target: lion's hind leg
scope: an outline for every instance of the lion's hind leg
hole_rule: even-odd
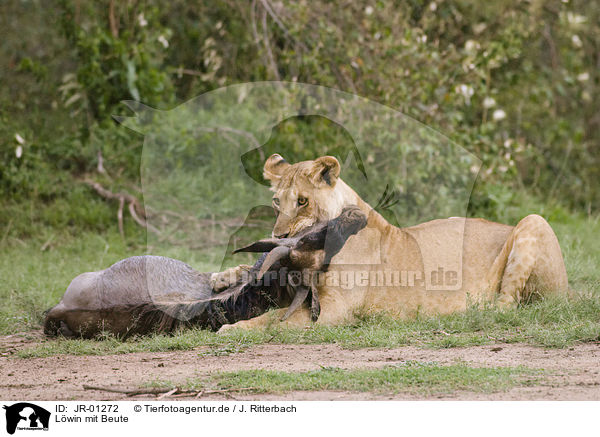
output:
[[[544,295],[552,292],[566,293],[568,289],[566,270],[558,241],[552,229],[545,219],[538,215],[532,214],[522,219],[512,231],[499,257],[506,257],[506,262],[501,278],[497,302],[500,306],[508,306],[528,301],[536,295]],[[501,258],[496,261],[503,262]]]

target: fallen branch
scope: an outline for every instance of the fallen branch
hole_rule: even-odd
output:
[[[176,393],[178,390],[179,389],[175,388],[171,390],[158,396],[157,399],[162,399],[170,396]]]
[[[128,193],[118,192],[120,193],[114,193],[105,188],[97,182],[93,181],[89,179],[84,179],[83,182],[90,186],[100,195],[105,198],[112,200],[118,200],[123,199],[123,201],[133,205],[138,212],[145,217],[144,209],[138,199]]]
[[[140,389],[132,390],[119,389],[115,388],[83,385],[83,390],[93,390],[102,391],[127,395],[128,397],[143,394],[149,394],[160,395],[165,393],[165,389],[163,388]]]
[[[152,231],[153,232],[157,234],[161,233],[158,229],[149,224],[148,222],[137,215],[135,206],[133,203],[129,203],[129,210],[130,214],[136,223],[141,226]]]
[[[114,193],[104,187],[99,183],[85,178],[83,182],[90,186],[101,196],[110,200],[119,200],[119,208],[117,214],[119,230],[122,237],[124,237],[123,216],[123,211],[125,202],[128,202],[128,209],[133,219],[141,226],[152,232],[160,235],[161,233],[158,229],[151,225],[144,219],[146,215],[145,211],[140,202],[136,197],[124,192]]]
[[[145,394],[153,395],[157,395],[159,400],[168,397],[180,397],[193,396],[197,398],[207,394],[224,394],[234,392],[257,390],[253,387],[233,388],[209,390],[183,390],[176,388],[167,391],[163,388],[135,389],[131,390],[97,386],[83,385],[83,390],[92,390],[123,394],[129,397]]]
[[[119,233],[124,239],[123,211],[127,202],[129,214],[138,225],[158,236],[159,242],[177,246],[185,246],[195,250],[224,245],[222,238],[215,238],[214,226],[218,227],[224,232],[228,232],[232,229],[237,229],[241,226],[248,227],[263,227],[262,222],[258,221],[245,223],[237,218],[230,218],[221,220],[209,219],[202,219],[191,215],[169,210],[156,210],[150,207],[144,208],[138,198],[126,192],[113,192],[105,188],[100,183],[85,178],[82,182],[90,186],[102,197],[109,200],[117,200],[119,204],[117,215]],[[207,227],[213,227],[212,238],[205,238],[199,242],[197,238],[198,232]],[[188,232],[189,238],[175,237],[180,231]],[[233,129],[230,131],[243,135],[252,135]],[[172,199],[177,206],[177,199]],[[150,221],[160,227],[153,226]]]

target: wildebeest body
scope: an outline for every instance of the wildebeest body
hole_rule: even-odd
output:
[[[44,331],[49,335],[93,337],[102,332],[109,332],[122,337],[134,334],[144,334],[154,331],[168,332],[180,326],[191,325],[215,329],[224,324],[253,317],[261,314],[271,306],[284,305],[289,299],[284,288],[275,280],[266,288],[259,281],[255,284],[239,281],[219,294],[215,292],[211,283],[211,273],[198,272],[185,263],[170,258],[146,255],[127,258],[102,271],[83,273],[72,281],[59,304],[49,310],[44,323]],[[255,276],[263,260],[263,255],[249,273],[249,277]]]
[[[212,275],[224,275],[198,272],[183,262],[169,258],[148,255],[127,258],[102,271],[83,273],[71,282],[59,304],[49,310],[44,323],[44,332],[49,335],[93,337],[104,331],[123,337],[135,334],[144,334],[154,331],[168,332],[182,325],[192,325],[217,330],[223,325],[258,316],[272,307],[289,306],[286,318],[303,303],[312,287],[311,306],[315,322],[319,314],[318,296],[311,284],[299,284],[295,286],[288,284],[288,269],[323,270],[349,237],[366,225],[366,217],[356,207],[346,207],[339,217],[324,223],[319,223],[294,238],[262,240],[239,250],[248,251],[269,250],[247,271],[247,275],[229,280],[225,287],[216,286]],[[270,271],[268,279],[262,275]],[[240,272],[240,265],[234,271]]]

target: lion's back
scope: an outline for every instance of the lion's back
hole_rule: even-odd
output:
[[[460,276],[460,282],[462,290],[479,290],[484,284],[485,277],[507,240],[514,227],[507,225],[477,218],[462,218],[439,219],[434,220],[410,227],[402,229],[414,237],[420,250],[426,272],[435,270],[441,267],[446,271],[456,271]]]

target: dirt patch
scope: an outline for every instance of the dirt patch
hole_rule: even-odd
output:
[[[8,351],[32,345],[38,337],[28,334],[28,338],[17,335],[0,338],[0,345],[5,352],[0,357],[0,391],[4,400],[102,400],[155,399],[154,396],[145,395],[129,398],[122,394],[84,390],[83,385],[132,389],[154,380],[165,380],[180,382],[207,372],[264,369],[287,371],[306,371],[328,366],[346,369],[359,368],[377,368],[410,360],[451,364],[462,362],[474,367],[495,366],[521,366],[546,370],[550,374],[539,386],[514,388],[506,392],[488,394],[465,392],[430,396],[405,393],[386,396],[369,393],[336,392],[326,391],[260,395],[235,393],[225,395],[240,400],[328,400],[414,399],[527,400],[600,400],[600,343],[588,343],[565,349],[555,350],[520,344],[502,344],[450,349],[425,349],[414,347],[405,347],[393,349],[371,349],[347,350],[335,345],[282,345],[272,344],[253,346],[242,352],[224,356],[206,356],[202,350],[98,356],[69,356],[65,355],[42,358],[19,359],[8,355]],[[228,399],[222,394],[210,394],[201,399]]]

